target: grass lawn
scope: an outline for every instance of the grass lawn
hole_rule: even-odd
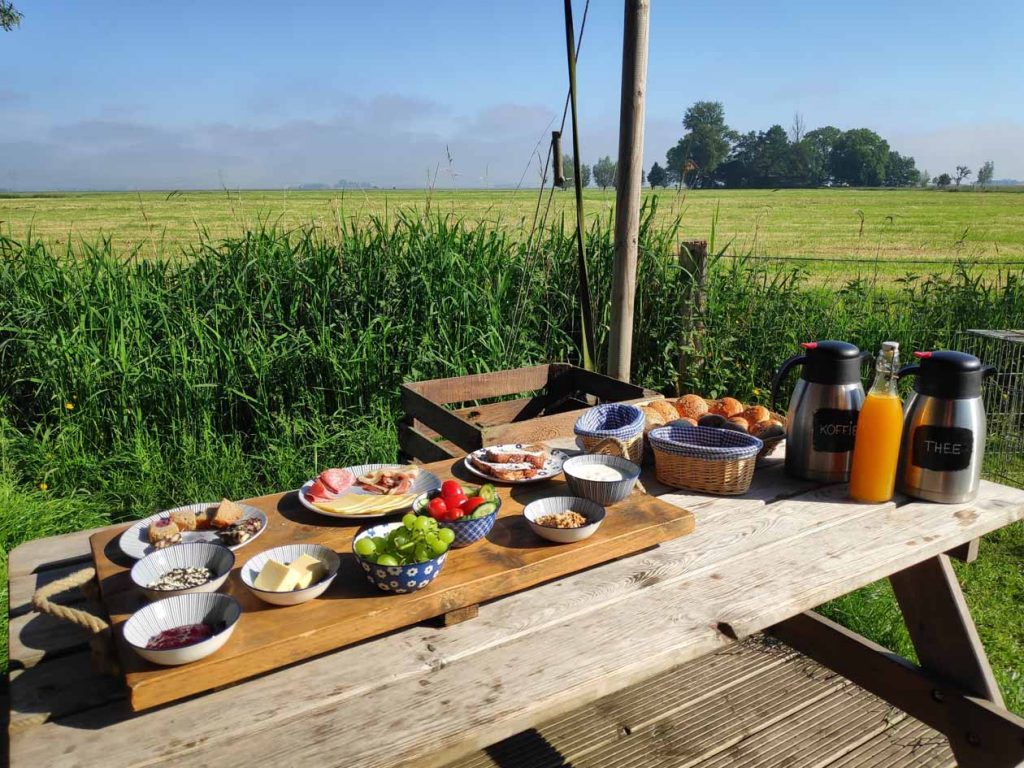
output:
[[[707,239],[717,215],[717,244],[733,253],[777,257],[843,258],[880,263],[883,272],[906,272],[905,260],[979,260],[993,265],[1008,261],[1024,261],[1024,193],[1008,191],[862,190],[858,189],[658,191],[643,193],[658,200],[658,221],[666,224],[681,217],[683,239]],[[505,228],[529,231],[538,199],[537,190],[463,191],[444,190],[334,191],[234,191],[46,194],[0,196],[0,231],[17,239],[29,232],[52,243],[91,241],[103,234],[111,236],[120,251],[141,244],[142,255],[174,253],[181,247],[195,244],[203,231],[214,239],[235,236],[261,219],[296,227],[314,222],[332,232],[339,220],[364,221],[371,216],[394,216],[398,210],[429,210],[475,222],[500,222]],[[608,220],[613,211],[614,191],[587,190],[584,205],[588,217]],[[558,191],[554,197],[550,217],[573,217],[573,195]],[[831,266],[814,265],[814,269],[849,274],[857,269],[856,263]],[[920,273],[934,271],[934,264],[911,267]]]

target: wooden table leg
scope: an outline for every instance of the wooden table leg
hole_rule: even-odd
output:
[[[972,618],[948,556],[943,554],[892,575],[890,579],[922,668],[971,695],[1003,707],[1003,700]],[[977,745],[987,734],[969,732],[963,735],[957,733],[947,734],[958,763],[966,768],[997,768],[987,756],[983,762],[977,754]]]
[[[883,647],[813,612],[805,612],[774,626],[770,631],[789,646],[829,668],[945,735],[949,740],[959,765],[969,768],[1010,768],[1024,764],[1024,720],[983,698],[975,696],[929,670],[921,668]]]

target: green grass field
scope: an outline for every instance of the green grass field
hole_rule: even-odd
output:
[[[658,222],[665,224],[681,217],[683,239],[707,239],[717,215],[717,242],[732,252],[763,256],[880,261],[889,270],[909,260],[977,260],[985,264],[1024,260],[1024,194],[1010,191],[860,190],[856,189],[659,191],[645,191],[645,197],[658,197]],[[140,245],[144,255],[175,253],[181,246],[194,244],[203,233],[214,239],[238,235],[262,219],[291,229],[314,222],[331,233],[340,221],[361,223],[371,216],[393,216],[402,210],[432,210],[468,221],[498,224],[512,231],[529,231],[539,197],[536,190],[504,191],[337,191],[240,191],[49,194],[0,197],[0,231],[19,240],[30,232],[50,243],[65,244],[110,235],[120,251]],[[586,191],[585,207],[588,217],[607,220],[613,213],[614,191]],[[573,196],[567,192],[555,192],[549,217],[573,216]],[[835,269],[843,274],[856,270],[856,265],[843,264]],[[936,267],[922,264],[915,271],[926,272]]]

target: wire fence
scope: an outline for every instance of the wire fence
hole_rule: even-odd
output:
[[[987,380],[984,392],[984,399],[987,417],[987,431],[985,471],[988,476],[1024,488],[1024,330],[989,330],[971,329],[960,334],[957,348],[974,355],[984,362],[995,367],[995,373]]]

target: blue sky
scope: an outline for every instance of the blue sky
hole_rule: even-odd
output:
[[[274,187],[345,179],[387,186],[422,186],[436,171],[438,185],[466,187],[538,182],[534,150],[560,118],[566,83],[562,4],[556,0],[398,2],[276,2],[221,0],[198,2],[15,1],[25,16],[22,27],[0,38],[0,189]],[[645,165],[659,159],[681,133],[681,115],[695,99],[721,100],[730,126],[742,131],[790,124],[796,110],[808,126],[871,127],[933,174],[994,159],[997,177],[1024,177],[1024,4],[1018,1],[764,2],[698,3],[652,0]],[[592,0],[578,68],[583,160],[616,154],[623,4],[617,0]],[[578,24],[585,3],[575,0]]]

